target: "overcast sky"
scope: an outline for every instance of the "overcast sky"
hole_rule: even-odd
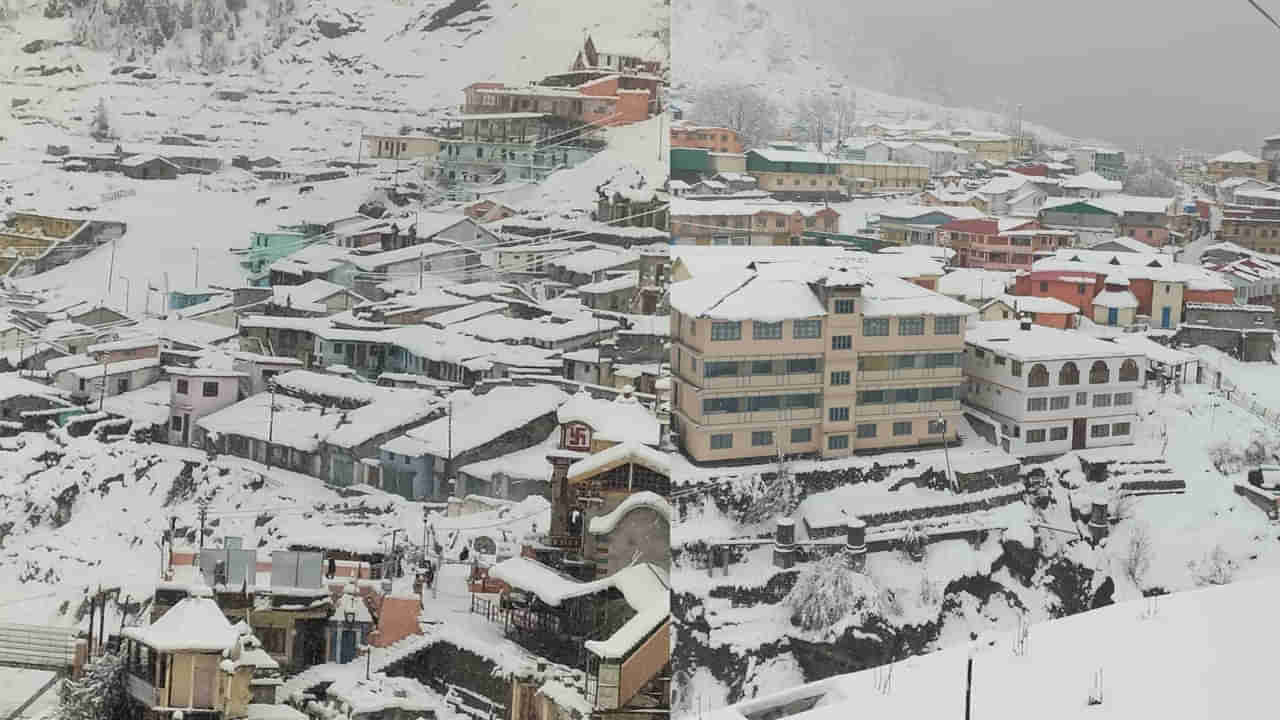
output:
[[[881,50],[895,58],[914,96],[941,85],[952,103],[994,109],[997,99],[1024,104],[1024,117],[1072,135],[1106,139],[1132,148],[1140,141],[1152,148],[1190,146],[1212,152],[1241,147],[1256,155],[1263,136],[1280,133],[1280,84],[1276,80],[1280,59],[1280,32],[1244,0],[1078,0],[1064,4],[1039,0],[895,0],[891,2],[837,2],[832,10],[853,23],[850,32],[865,53]],[[1280,0],[1257,0],[1279,19]],[[832,6],[831,0],[808,0],[811,4]]]

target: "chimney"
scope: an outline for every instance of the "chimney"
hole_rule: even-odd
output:
[[[1024,313],[1020,318],[1020,329],[1023,331],[1030,331],[1032,327],[1032,322],[1030,318]]]

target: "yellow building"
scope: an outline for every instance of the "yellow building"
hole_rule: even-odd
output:
[[[226,720],[248,717],[248,706],[252,700],[251,681],[253,665],[238,663],[243,649],[239,635],[220,610],[207,587],[180,601],[149,626],[124,628],[122,646],[128,672],[127,687],[131,702],[140,709],[135,716],[147,720],[168,720],[178,708],[191,717],[206,715]]]
[[[702,275],[672,286],[672,423],[684,452],[696,461],[730,461],[788,453],[818,453],[824,457],[842,457],[863,450],[935,444],[955,437],[962,369],[963,329],[973,308],[896,277],[836,267],[815,278],[811,264],[790,276],[785,267]]]
[[[363,140],[365,144],[367,158],[394,159],[398,157],[402,159],[433,158],[439,154],[441,146],[440,140],[432,137],[418,136],[364,135]]]
[[[1233,177],[1248,177],[1267,182],[1269,169],[1268,163],[1261,159],[1242,151],[1237,150],[1220,155],[1209,160],[1207,164],[1207,174],[1214,184]]]
[[[922,190],[929,181],[929,167],[924,165],[893,163],[880,163],[840,160],[838,164],[838,174],[841,184],[857,192],[867,192],[873,190],[905,189]]]

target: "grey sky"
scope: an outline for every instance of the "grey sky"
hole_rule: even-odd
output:
[[[1070,3],[1051,3],[1044,0],[897,0],[888,3],[838,2],[831,10],[843,16],[861,56],[894,57],[897,81],[878,68],[871,77],[860,76],[870,65],[843,68],[865,86],[938,100],[940,86],[951,103],[995,109],[998,99],[1023,104],[1026,118],[1073,135],[1103,138],[1132,148],[1140,141],[1152,148],[1175,149],[1184,144],[1212,152],[1240,147],[1256,154],[1262,137],[1280,132],[1280,98],[1274,78],[1280,57],[1280,30],[1271,25],[1244,0],[1076,0]],[[1258,0],[1261,5],[1280,18],[1280,0]],[[811,13],[831,0],[807,0]]]

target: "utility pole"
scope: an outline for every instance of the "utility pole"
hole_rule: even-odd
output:
[[[124,309],[126,314],[128,313],[131,287],[131,282],[126,276],[121,276],[120,279],[125,282],[125,296]]]
[[[88,629],[88,651],[89,659],[93,658],[95,646],[94,629],[94,624],[96,617],[98,596],[96,594],[90,597],[90,607]]]
[[[117,239],[113,237],[112,242],[108,273],[108,279],[107,294],[110,295],[112,288],[112,279],[114,275],[114,265],[116,253]]]
[[[448,484],[452,470],[452,439],[453,417],[453,397],[450,393],[447,427],[447,450],[448,456],[446,460],[446,475],[445,482]]]
[[[424,281],[424,251],[420,251],[419,262],[419,279],[418,288],[420,293],[422,293]],[[416,227],[415,232],[416,234]]]
[[[100,413],[103,410],[105,401],[107,385],[107,371],[109,363],[104,360],[103,367],[103,374],[101,378],[100,401],[98,409]]]
[[[964,716],[965,720],[971,720],[971,697],[973,670],[973,658],[971,654],[967,660],[967,669],[966,680],[965,697]]]
[[[271,446],[273,441],[274,427],[275,401],[275,396],[276,384],[273,378],[269,383],[269,428],[266,452],[266,465],[267,469],[271,469]]]
[[[193,247],[195,264],[194,269],[194,283],[195,289],[199,289],[199,247]]]
[[[100,654],[104,653],[106,648],[105,625],[105,594],[99,585],[99,614],[98,619],[99,623],[98,640]]]
[[[391,533],[391,548],[390,553],[391,571],[390,573],[392,578],[397,577],[398,565],[396,561],[396,535],[403,530],[399,528],[394,528]]]

